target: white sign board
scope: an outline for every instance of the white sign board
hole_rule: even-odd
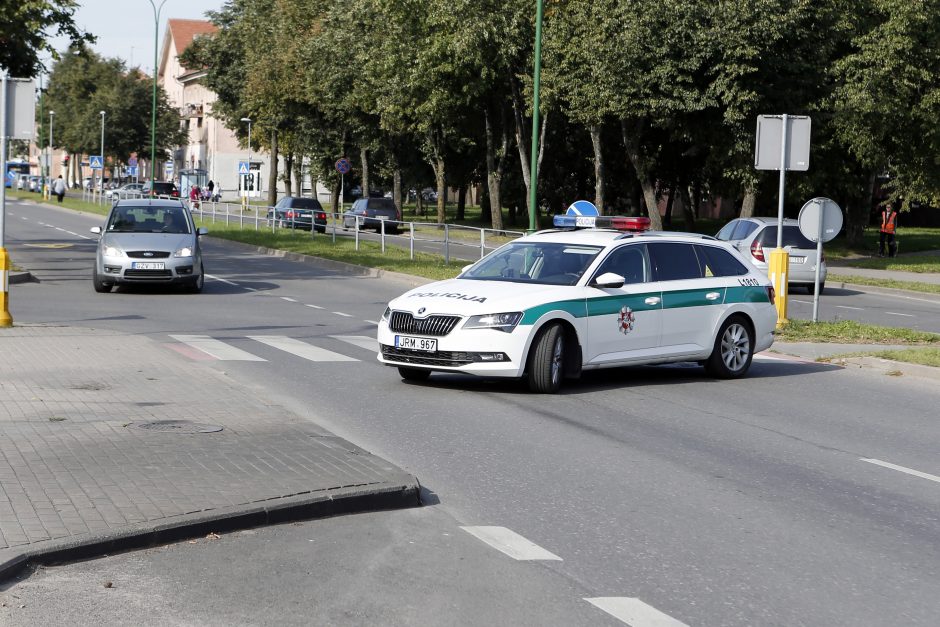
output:
[[[759,170],[781,170],[781,142],[783,138],[783,115],[759,115],[757,122],[756,142],[755,151],[755,168]],[[807,171],[809,166],[811,119],[807,116],[787,116],[787,125],[785,170],[800,171]]]
[[[36,93],[35,82],[31,79],[7,78],[7,107],[6,112],[7,128],[5,133],[0,133],[0,135],[5,135],[12,139],[30,140],[34,137],[35,119],[35,109]]]
[[[836,237],[843,227],[843,214],[837,203],[828,198],[820,197],[808,201],[801,209],[798,216],[799,228],[802,234],[813,242],[827,242]]]

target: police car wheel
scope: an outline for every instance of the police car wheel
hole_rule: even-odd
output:
[[[544,328],[535,341],[531,350],[528,367],[528,382],[530,390],[540,393],[555,393],[560,389],[563,378],[564,352],[565,354],[564,333],[561,325],[554,323]]]
[[[406,367],[398,367],[399,374],[405,381],[424,381],[428,379],[430,375],[430,371],[428,370]]]
[[[705,364],[706,372],[713,377],[729,379],[743,376],[749,368],[753,357],[753,333],[745,320],[738,316],[732,316],[723,323],[717,335],[712,353]]]

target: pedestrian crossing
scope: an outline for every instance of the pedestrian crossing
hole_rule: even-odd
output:
[[[307,340],[302,340],[286,336],[270,335],[249,335],[244,337],[219,339],[206,335],[172,334],[168,336],[177,343],[169,346],[184,355],[196,360],[242,361],[265,362],[269,360],[253,352],[253,343],[267,346],[311,362],[357,362],[368,357],[366,351],[374,355],[379,350],[375,337],[354,335],[333,335],[328,337],[350,347],[357,357],[318,346]],[[258,352],[265,352],[259,345]],[[232,342],[237,342],[240,346],[235,346]]]

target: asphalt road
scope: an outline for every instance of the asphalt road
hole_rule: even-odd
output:
[[[244,253],[220,241],[206,244],[206,270],[213,277],[202,296],[142,289],[95,295],[90,282],[91,241],[81,238],[100,219],[14,203],[8,213],[8,245],[16,262],[38,273],[43,283],[13,286],[10,308],[16,322],[99,326],[144,334],[245,383],[418,476],[427,489],[426,502],[437,516],[423,532],[468,533],[461,526],[503,526],[559,558],[525,563],[508,583],[546,624],[607,623],[608,613],[576,614],[586,598],[633,598],[684,623],[703,625],[934,625],[940,612],[940,428],[935,420],[938,395],[932,382],[767,356],[757,358],[746,380],[713,382],[692,365],[638,368],[592,373],[557,396],[531,396],[520,383],[434,375],[427,384],[403,384],[394,370],[377,365],[368,340],[387,300],[408,287],[392,281],[341,275],[315,265]],[[294,603],[287,581],[311,558],[285,550],[282,569],[250,583],[262,586],[284,603]],[[476,620],[473,592],[449,579],[453,606],[462,624],[489,624],[484,613]],[[480,553],[470,570],[477,579],[500,581],[486,555],[504,556],[471,535]],[[537,610],[542,597],[575,599],[571,615]],[[391,561],[387,573],[405,579],[421,576],[420,566],[408,560]],[[191,334],[218,340],[216,358],[178,338]],[[870,295],[833,293],[831,302],[871,309]],[[346,599],[350,613],[375,592],[365,579]],[[427,624],[404,612],[414,600],[402,597],[390,624]],[[303,357],[283,337],[330,351]],[[233,545],[229,558],[259,549],[249,543]],[[251,596],[232,593],[232,602],[250,608]],[[187,585],[187,572],[182,570],[175,586]],[[42,248],[36,244],[70,244],[64,248]],[[232,577],[234,590],[250,584]],[[418,551],[425,536],[415,532]]]

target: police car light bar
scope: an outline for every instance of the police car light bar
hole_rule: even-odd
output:
[[[632,231],[636,232],[650,230],[650,219],[646,217],[600,216],[556,215],[553,219],[554,226],[558,228],[609,228],[621,231]]]

